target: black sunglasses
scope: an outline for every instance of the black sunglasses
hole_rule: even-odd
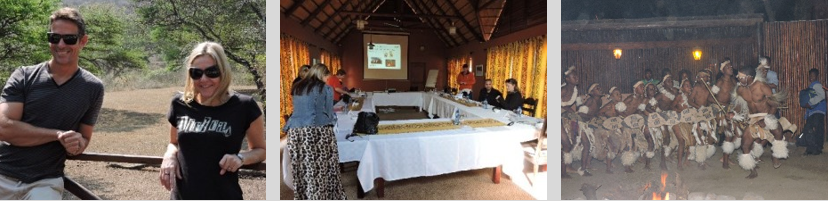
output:
[[[216,78],[222,75],[217,65],[213,65],[203,70],[198,68],[192,68],[194,67],[189,68],[189,74],[192,79],[197,80],[203,77],[201,75],[205,75],[209,78]]]
[[[68,45],[75,45],[80,37],[80,35],[78,34],[59,34],[51,32],[47,32],[48,41],[52,44],[58,44],[62,38],[64,42],[64,43]]]

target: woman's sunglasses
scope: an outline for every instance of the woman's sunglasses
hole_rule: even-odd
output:
[[[51,32],[47,32],[48,41],[52,44],[58,44],[62,38],[64,42],[64,43],[68,45],[75,45],[80,37],[80,35],[78,34],[59,34]]]
[[[200,79],[204,75],[205,75],[209,78],[216,78],[222,75],[217,65],[213,65],[203,70],[198,68],[192,68],[194,67],[189,68],[189,74],[192,79],[196,80]]]

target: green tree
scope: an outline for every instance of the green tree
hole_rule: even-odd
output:
[[[142,69],[146,67],[146,63],[147,57],[144,50],[144,45],[142,44],[148,37],[136,34],[134,30],[140,30],[140,25],[136,22],[137,17],[133,14],[127,13],[124,8],[115,6],[110,4],[92,4],[81,6],[79,9],[87,25],[87,32],[89,36],[89,41],[83,52],[80,56],[80,65],[87,67],[87,69],[96,74],[104,74],[114,76],[120,75],[124,70],[131,69]]]
[[[49,22],[48,18],[53,11],[57,8],[58,0],[0,0],[0,39],[0,77],[5,84],[5,80],[14,69],[23,65],[32,65],[49,59],[48,43],[46,40],[46,34]]]
[[[162,53],[168,62],[168,66],[180,66],[179,61],[189,53],[189,49],[195,44],[202,41],[213,41],[222,44],[229,59],[246,68],[253,78],[263,102],[265,99],[265,87],[262,79],[265,74],[265,15],[265,0],[214,0],[210,1],[194,0],[134,0],[136,4],[136,10],[144,23],[154,26],[153,36],[162,48]]]

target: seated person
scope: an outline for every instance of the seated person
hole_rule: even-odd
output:
[[[486,79],[485,82],[485,87],[481,89],[477,101],[481,102],[481,103],[485,101],[490,105],[496,107],[502,107],[500,103],[497,99],[502,96],[501,92],[497,90],[492,88],[492,80],[490,79]]]
[[[501,108],[506,110],[515,111],[522,107],[524,100],[520,92],[517,88],[518,82],[513,78],[505,80],[506,84],[507,92],[506,99],[498,98],[498,102],[501,102]]]

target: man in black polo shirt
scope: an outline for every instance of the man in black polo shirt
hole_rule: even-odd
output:
[[[11,74],[0,95],[0,200],[21,199],[42,199],[57,200],[61,199],[63,188],[64,163],[67,155],[77,155],[83,152],[89,143],[103,100],[104,90],[102,82],[92,74],[78,66],[79,53],[87,43],[84,20],[76,9],[63,8],[54,12],[50,17],[50,31],[46,35],[50,44],[51,60],[31,66],[20,67]]]
[[[478,101],[483,102],[483,101],[487,101],[490,106],[495,107],[501,107],[501,105],[498,101],[498,98],[503,95],[502,94],[501,92],[497,90],[492,88],[492,80],[490,79],[486,79],[485,82],[485,87],[481,89],[478,97]]]

